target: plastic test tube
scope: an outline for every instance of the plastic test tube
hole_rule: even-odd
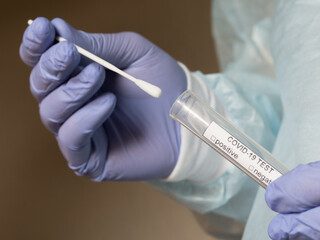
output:
[[[240,169],[260,185],[265,188],[273,181],[289,170],[281,163],[277,160],[266,150],[249,137],[240,131],[209,106],[197,98],[192,92],[188,90],[181,94],[172,106],[170,112],[170,116],[179,122],[229,161]]]

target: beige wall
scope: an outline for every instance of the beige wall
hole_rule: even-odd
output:
[[[55,140],[44,128],[40,122],[37,105],[29,93],[28,80],[30,69],[23,65],[18,56],[18,48],[28,19],[43,16],[51,18],[58,16],[64,18],[76,27],[91,32],[117,32],[126,30],[137,31],[157,44],[176,58],[186,64],[193,70],[201,70],[205,72],[217,71],[214,54],[213,43],[210,37],[210,0],[145,0],[141,1],[125,0],[106,0],[74,1],[66,0],[44,1],[29,0],[31,1],[7,1],[1,8],[0,20],[1,40],[1,71],[0,88],[1,126],[0,191],[0,239],[111,239],[115,240],[132,239],[184,239],[211,239],[200,228],[188,210],[150,187],[142,183],[94,183],[84,178],[77,177],[68,168],[65,161],[58,150]]]

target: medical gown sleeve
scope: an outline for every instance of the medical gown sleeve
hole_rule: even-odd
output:
[[[167,180],[172,181],[156,181],[151,183],[158,187],[174,198],[183,203],[193,210],[202,214],[214,212],[241,222],[245,222],[248,215],[257,189],[257,185],[243,173],[224,159],[199,139],[184,128],[181,128],[181,142],[180,155],[177,166]],[[269,123],[267,119],[279,119],[277,114],[268,98],[262,94],[251,89],[247,90],[236,84],[223,74],[217,74],[205,75],[199,72],[195,73],[188,73],[185,68],[186,73],[190,75],[188,82],[188,89],[192,90],[197,95],[234,123],[240,129],[250,136],[265,147],[270,150],[274,141],[277,131],[273,121]],[[255,95],[257,101],[260,101],[260,106],[265,111],[258,111],[250,101],[253,96],[247,98],[245,94]],[[179,168],[179,164],[185,164],[190,165],[190,169]],[[183,174],[187,179],[183,180]],[[197,169],[199,165],[203,166]]]
[[[271,151],[278,133],[281,121],[281,104],[273,69],[274,69],[270,46],[271,16],[275,1],[251,0],[232,1],[228,0],[216,0],[213,5],[214,26],[214,35],[221,71],[217,74],[203,74],[199,72],[191,73],[185,69],[188,79],[188,88],[232,122],[236,126],[268,150]],[[256,183],[231,164],[224,164],[214,151],[182,128],[181,133],[181,148],[177,167],[167,181],[159,180],[150,183],[199,214],[200,221],[212,235],[232,239],[240,238],[243,225],[237,223],[244,223],[248,218],[258,187]],[[189,165],[195,164],[197,171],[189,171],[190,168],[179,167],[185,162]]]

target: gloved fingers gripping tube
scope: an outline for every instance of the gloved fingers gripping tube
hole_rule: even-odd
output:
[[[172,106],[170,112],[170,116],[188,129],[220,154],[245,173],[265,189],[272,181],[289,171],[289,170],[277,160],[266,150],[249,137],[240,131],[209,106],[196,97],[189,89],[179,96]]]

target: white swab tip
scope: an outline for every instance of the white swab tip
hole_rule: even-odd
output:
[[[33,21],[34,20],[30,19],[28,21],[28,25],[31,25]]]
[[[158,87],[148,82],[138,79],[136,79],[135,82],[136,85],[150,95],[156,98],[159,98],[161,96],[162,92],[162,90]]]

